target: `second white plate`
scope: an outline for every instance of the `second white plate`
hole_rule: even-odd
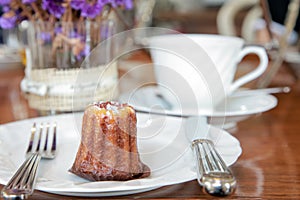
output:
[[[217,107],[214,111],[202,110],[197,110],[193,107],[181,108],[181,106],[172,105],[172,109],[168,109],[168,105],[161,99],[161,95],[158,87],[152,85],[144,87],[138,89],[133,92],[128,92],[121,95],[119,99],[122,102],[126,102],[133,106],[137,110],[141,112],[163,115],[178,116],[183,117],[198,116],[200,115],[209,117],[210,124],[223,128],[230,128],[234,126],[238,122],[244,120],[248,118],[252,115],[264,112],[269,110],[273,108],[277,105],[277,98],[271,95],[265,94],[260,94],[249,96],[230,97],[226,99],[226,101],[223,106]]]
[[[230,97],[226,99],[225,106],[217,107],[214,111],[204,110],[197,110],[193,107],[187,107],[180,109],[178,109],[180,106],[173,105],[174,108],[168,109],[164,102],[160,98],[161,95],[158,87],[154,86],[146,86],[139,89],[133,92],[124,93],[119,97],[120,101],[129,103],[136,109],[140,111],[161,114],[165,114],[179,116],[186,116],[186,117],[199,115],[206,116],[219,117],[238,116],[255,114],[267,111],[273,108],[277,105],[277,98],[271,95],[265,94],[261,94],[249,96]]]

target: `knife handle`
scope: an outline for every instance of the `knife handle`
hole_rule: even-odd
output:
[[[236,185],[236,180],[232,173],[214,147],[212,141],[205,139],[197,139],[192,142],[192,147],[196,157],[198,181],[203,188],[203,192],[216,196],[226,196],[231,194],[235,191]]]

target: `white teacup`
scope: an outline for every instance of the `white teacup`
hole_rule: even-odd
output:
[[[214,108],[224,102],[227,96],[246,83],[258,77],[266,70],[268,63],[268,57],[264,48],[257,46],[244,46],[244,40],[237,37],[233,37],[217,35],[195,34],[170,34],[166,35],[156,36],[149,39],[149,48],[154,65],[154,69],[157,82],[161,89],[161,92],[166,100],[175,105],[179,105],[184,109],[189,108],[213,112]],[[250,54],[256,54],[259,59],[259,65],[252,71],[235,80],[234,79],[237,69],[238,64],[244,56]]]

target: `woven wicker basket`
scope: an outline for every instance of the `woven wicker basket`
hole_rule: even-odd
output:
[[[29,81],[38,85],[46,85],[48,89],[45,95],[41,95],[30,91],[25,91],[30,107],[42,111],[68,112],[73,111],[82,111],[89,104],[95,101],[103,101],[112,100],[116,98],[118,94],[118,76],[117,65],[116,63],[107,68],[102,66],[84,69],[79,69],[57,70],[53,68],[47,69],[36,69],[31,71]],[[87,88],[82,86],[79,90],[77,85],[84,84],[85,80],[94,86]],[[67,85],[74,89],[73,92],[64,92],[62,88]],[[60,88],[60,93],[50,92],[51,88],[52,87]]]

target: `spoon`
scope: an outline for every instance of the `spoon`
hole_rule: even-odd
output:
[[[247,96],[263,94],[267,94],[282,93],[289,93],[291,91],[290,87],[286,86],[284,87],[277,87],[271,88],[255,89],[245,90],[237,91],[231,94],[230,97],[236,97]]]
[[[194,152],[196,161],[198,182],[202,187],[204,192],[214,196],[227,196],[231,194],[235,191],[237,182],[234,176],[225,163],[222,158],[214,147],[214,145],[212,141],[202,136],[209,132],[209,126],[206,117],[192,117],[187,119],[186,129],[186,136],[189,141],[191,141],[191,146]]]
[[[162,104],[163,108],[168,109],[166,110],[171,110],[173,107],[171,103],[167,100],[165,98],[162,94],[158,93],[156,93],[156,96]]]

